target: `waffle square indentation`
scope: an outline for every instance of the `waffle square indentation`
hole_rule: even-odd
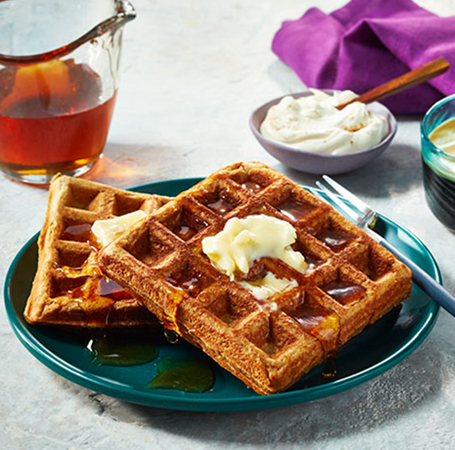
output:
[[[201,231],[210,225],[206,219],[197,214],[194,210],[184,206],[183,206],[159,221],[176,236],[185,241],[189,240]]]
[[[64,226],[60,236],[61,240],[69,241],[82,242],[88,242],[93,239],[92,228],[92,223],[83,223],[75,222],[64,220]]]
[[[167,239],[162,230],[159,230],[154,227],[144,227],[136,231],[135,235],[131,237],[129,241],[125,246],[125,250],[135,257],[135,258],[148,266],[155,266],[160,263],[161,260],[173,252],[174,247],[171,241]]]
[[[357,301],[365,295],[366,288],[345,276],[339,274],[337,278],[330,281],[324,284],[320,287],[324,292],[339,303],[343,305],[347,305]]]
[[[70,185],[70,187],[66,201],[66,205],[65,206],[77,209],[92,211],[96,211],[103,205],[105,196],[104,192],[100,192],[99,189],[87,187],[88,186],[80,186],[74,187]]]
[[[137,196],[131,195],[131,196],[123,194],[124,195],[114,195],[113,215],[117,216],[121,216],[139,210],[143,205],[145,201],[143,198],[138,198]]]
[[[227,287],[218,284],[205,290],[197,299],[206,309],[228,325],[233,326],[243,319],[259,309],[255,300],[249,295],[231,286]]]
[[[174,265],[170,270],[163,271],[165,281],[176,287],[183,289],[190,296],[195,298],[204,290],[208,288],[215,280],[206,273],[201,270],[189,261],[185,261],[181,264]]]
[[[196,194],[194,198],[199,202],[208,208],[216,214],[220,216],[224,216],[247,200],[235,189],[228,183],[220,184],[215,182],[211,185],[206,187],[203,193],[199,194]]]
[[[352,243],[356,238],[356,236],[347,230],[344,229],[339,223],[335,222],[329,217],[324,226],[317,231],[314,236],[327,247],[336,253],[339,253]]]
[[[91,252],[91,250],[88,246],[75,245],[71,246],[66,246],[62,248],[57,247],[57,257],[55,262],[57,267],[67,267],[78,268],[82,266],[89,256]]]

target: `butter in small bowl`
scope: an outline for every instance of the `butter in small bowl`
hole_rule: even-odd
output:
[[[384,106],[377,102],[367,105],[357,102],[352,103],[341,110],[336,109],[336,105],[344,103],[354,98],[355,94],[350,91],[309,90],[292,96],[284,96],[267,103],[254,111],[250,118],[250,126],[255,137],[270,154],[285,164],[295,169],[314,174],[336,174],[352,171],[366,164],[380,155],[388,147],[396,132],[397,124],[391,112]]]

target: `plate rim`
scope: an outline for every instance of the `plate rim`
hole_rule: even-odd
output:
[[[153,407],[177,410],[222,412],[266,409],[302,403],[326,397],[349,389],[376,377],[387,371],[407,357],[422,344],[436,323],[440,307],[431,298],[426,306],[428,310],[424,321],[406,342],[395,349],[390,355],[373,365],[341,379],[308,388],[263,396],[220,398],[185,396],[180,397],[167,395],[165,390],[145,392],[96,374],[89,373],[69,363],[51,351],[24,326],[15,312],[9,290],[16,267],[23,255],[37,239],[41,232],[37,232],[23,245],[10,264],[6,275],[4,287],[4,300],[7,316],[14,333],[25,348],[45,366],[67,379],[84,387],[121,400]],[[429,275],[441,284],[441,273],[434,256],[425,244],[411,231],[383,214],[379,214],[386,224],[404,232],[424,251],[434,273]],[[127,189],[134,191],[184,184],[189,186],[203,180],[199,177],[169,179],[138,185]],[[305,185],[300,185],[305,188],[315,189]]]

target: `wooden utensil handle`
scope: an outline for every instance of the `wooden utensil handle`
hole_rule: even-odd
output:
[[[356,101],[366,103],[370,103],[374,101],[379,101],[385,98],[422,83],[447,71],[450,67],[450,63],[442,57],[440,57],[417,68],[383,84],[363,94],[351,101],[337,106],[337,109],[341,110],[347,105]]]

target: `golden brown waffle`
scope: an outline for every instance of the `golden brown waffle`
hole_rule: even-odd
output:
[[[97,261],[98,249],[91,233],[91,226],[95,220],[112,218],[141,209],[148,214],[154,211],[168,200],[164,197],[125,191],[90,181],[58,175],[51,181],[46,219],[38,241],[39,253],[38,268],[24,313],[26,320],[30,323],[99,328],[113,328],[157,324],[156,318],[136,300],[113,281],[108,281],[102,274]]]
[[[410,270],[385,249],[327,205],[288,178],[260,163],[237,163],[217,172],[171,201],[104,249],[100,256],[100,263],[108,275],[141,300],[166,326],[175,330],[260,394],[268,394],[284,391],[312,368],[336,352],[346,342],[406,298],[411,292]],[[242,218],[255,214],[266,214],[289,222],[297,229],[297,240],[293,249],[303,253],[310,267],[303,275],[279,260],[261,257],[249,272],[248,279],[268,271],[279,277],[297,281],[298,286],[279,293],[263,301],[259,301],[237,283],[215,269],[202,251],[201,239],[219,233],[229,218]]]

